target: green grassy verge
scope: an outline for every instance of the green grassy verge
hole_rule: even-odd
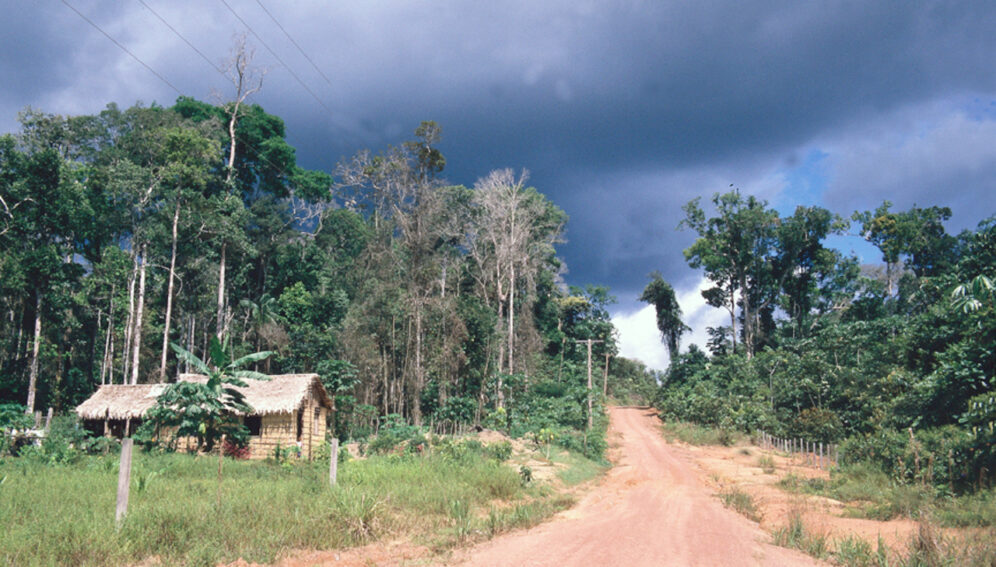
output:
[[[345,548],[385,538],[410,537],[443,546],[535,523],[571,504],[572,500],[546,487],[524,482],[517,469],[474,451],[461,455],[434,454],[422,456],[388,455],[340,464],[338,486],[329,488],[327,464],[283,464],[225,460],[220,507],[217,503],[217,459],[185,456],[136,453],[133,465],[129,513],[120,530],[115,530],[114,515],[118,457],[87,457],[71,465],[50,465],[26,459],[0,460],[0,565],[130,565],[154,557],[163,565],[211,565],[241,557],[252,562],[272,562],[289,550]]]
[[[709,427],[687,422],[665,422],[662,427],[664,438],[671,442],[676,440],[693,445],[715,445],[732,446],[748,438],[745,434],[731,430]]]

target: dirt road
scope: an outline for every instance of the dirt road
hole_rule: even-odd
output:
[[[823,564],[801,553],[771,545],[769,536],[755,524],[724,507],[700,480],[698,471],[665,443],[659,431],[657,418],[651,410],[635,408],[611,408],[609,436],[619,445],[614,459],[615,466],[601,484],[593,489],[576,507],[533,529],[502,536],[456,555],[450,563],[471,566],[639,566],[643,565],[708,566],[760,565],[782,566]]]

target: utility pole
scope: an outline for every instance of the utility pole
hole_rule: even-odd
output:
[[[609,363],[610,353],[606,351],[605,356],[605,362],[603,380],[603,396],[607,396],[607,381],[609,369]]]
[[[592,344],[604,342],[603,340],[594,340],[590,338],[585,340],[575,340],[576,343],[587,343],[587,387],[588,393],[587,397],[588,415],[588,420],[587,427],[589,430],[592,426]]]

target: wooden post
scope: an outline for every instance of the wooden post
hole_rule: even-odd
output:
[[[607,381],[609,369],[609,361],[610,353],[606,352],[605,357],[605,363],[603,379],[603,396],[607,396]]]
[[[226,434],[222,434],[218,449],[218,458],[217,481],[217,497],[216,501],[217,509],[220,510],[221,502],[222,482],[224,447],[226,439]]]
[[[53,408],[49,406],[45,421],[45,428],[46,432],[49,428],[53,417]]]
[[[823,448],[823,444],[821,441],[819,444],[819,469],[822,470],[823,468],[823,459],[824,453]]]
[[[119,475],[117,491],[117,499],[115,517],[115,523],[119,530],[127,512],[129,496],[130,480],[132,457],[133,439],[129,438],[123,438],[122,443],[119,468]]]
[[[583,341],[579,340],[574,341],[577,343],[587,343],[587,394],[588,416],[587,428],[590,429],[592,426],[592,363],[591,359],[592,351],[592,344],[604,342],[603,340],[594,340],[590,338]]]
[[[337,438],[333,437],[330,442],[330,455],[329,478],[330,486],[335,486],[337,482],[337,468],[339,441]]]
[[[591,339],[588,339],[587,344],[587,381],[588,397],[587,395],[588,417],[587,428],[591,430],[592,424],[592,367],[591,363],[592,345]]]

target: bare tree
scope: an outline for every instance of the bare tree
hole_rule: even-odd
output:
[[[528,174],[525,170],[517,176],[511,169],[495,170],[475,183],[474,201],[478,211],[476,226],[469,233],[468,248],[479,269],[477,276],[483,295],[493,295],[504,337],[504,343],[500,349],[498,371],[513,373],[519,368],[516,363],[516,290],[522,284],[533,284],[538,269],[555,242],[560,240],[563,220],[558,215],[550,216],[546,201],[534,190],[525,188]],[[501,385],[499,381],[499,399]]]
[[[234,171],[237,143],[236,128],[242,106],[247,98],[261,89],[266,69],[252,66],[255,50],[247,41],[245,32],[236,36],[231,55],[224,65],[224,71],[235,89],[235,99],[226,105],[229,119],[228,124],[228,131],[230,139],[228,157],[226,165],[226,182],[229,192],[225,199],[230,198],[234,183]],[[225,287],[227,242],[223,240],[220,252],[216,334],[219,340],[223,338],[226,328],[225,305]]]

